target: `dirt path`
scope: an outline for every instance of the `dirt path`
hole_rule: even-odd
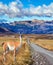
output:
[[[47,58],[49,62],[53,65],[53,52],[51,51],[46,50],[34,44],[31,44],[31,47],[36,51],[40,53]]]
[[[31,44],[29,40],[28,39],[28,43],[31,48],[32,52],[38,52],[37,56],[38,55],[41,56],[42,54],[43,59],[41,60],[44,60],[45,62],[44,58],[45,56],[46,61],[46,63],[48,63],[49,60],[49,64],[47,64],[47,65],[51,65],[50,64],[53,65],[53,52],[51,51],[49,51],[38,46],[32,43]],[[40,60],[42,59],[40,57],[40,59],[38,58]],[[45,65],[46,65],[46,64],[43,64]],[[40,53],[40,54],[39,55],[39,53]],[[36,55],[36,54],[35,53],[35,55]],[[36,56],[35,57],[36,59]],[[38,62],[38,61],[37,60],[37,62]],[[40,62],[41,62],[42,61],[40,61]]]

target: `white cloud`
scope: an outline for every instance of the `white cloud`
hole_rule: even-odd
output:
[[[19,0],[16,0],[17,4],[18,4],[19,8],[22,7],[23,7],[23,3]]]
[[[30,5],[30,7],[26,8],[25,9],[23,3],[19,0],[17,0],[14,2],[9,3],[9,5],[3,4],[4,3],[0,2],[0,15],[6,15],[10,17],[18,17],[31,16],[48,16],[53,17],[53,3],[51,3],[51,4],[47,6],[44,4],[45,5],[35,7],[34,5]]]
[[[48,16],[52,17],[53,15],[53,3],[49,4],[51,5],[45,6],[47,5],[40,6],[34,7],[36,6],[32,7],[34,6],[30,7],[30,11],[32,15],[44,16]]]
[[[39,17],[42,13],[41,10],[42,12],[41,6],[37,6],[39,7],[34,8],[36,7],[30,7],[30,10],[29,8],[31,15],[39,15]]]
[[[5,15],[6,12],[7,14],[8,7],[9,6],[5,5],[1,2],[0,3],[0,15]]]
[[[11,17],[15,17],[19,16],[20,12],[20,10],[18,6],[17,7],[17,2],[13,2],[9,4],[9,13],[6,15],[9,15]]]
[[[43,5],[43,14],[46,16],[51,16],[52,18],[53,14],[53,3],[51,3],[51,4],[47,6],[45,5]]]

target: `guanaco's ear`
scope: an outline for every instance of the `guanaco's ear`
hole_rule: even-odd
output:
[[[3,46],[4,45],[4,41],[1,45]]]

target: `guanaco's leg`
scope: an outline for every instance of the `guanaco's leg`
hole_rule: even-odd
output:
[[[4,50],[3,56],[3,60],[6,61],[6,56],[5,58],[6,54]]]
[[[16,49],[14,49],[14,61],[16,61]]]
[[[6,54],[7,54],[9,50],[8,50],[6,45],[4,45],[3,48],[4,51],[3,56],[4,61],[6,61]]]
[[[3,60],[6,61],[5,54],[6,56],[6,45],[4,43],[3,48],[3,52],[4,50],[3,55]]]

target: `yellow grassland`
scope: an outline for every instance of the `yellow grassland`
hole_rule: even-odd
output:
[[[31,43],[34,43],[48,50],[53,51],[53,39],[36,39],[32,38],[31,41]]]
[[[19,38],[7,37],[0,37],[0,65],[30,65],[32,61],[31,58],[31,53],[28,45],[27,44],[25,39],[24,38],[22,39],[23,41],[22,40],[23,45],[22,46],[19,50],[16,56],[16,62],[13,61],[13,52],[8,52],[10,53],[6,55],[6,59],[7,59],[5,63],[4,64],[3,58],[2,54],[3,56],[3,49],[1,44],[3,43],[1,42],[12,41],[19,41]],[[26,46],[24,48],[24,44],[25,42]]]

